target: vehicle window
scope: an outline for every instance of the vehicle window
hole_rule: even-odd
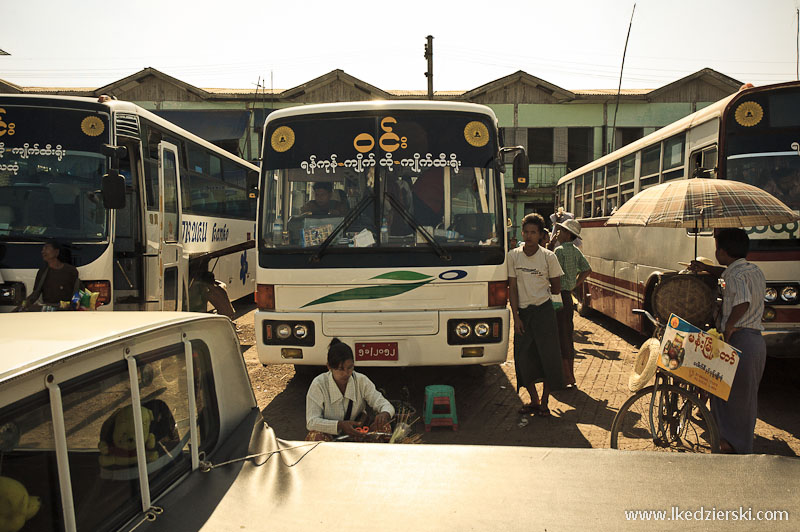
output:
[[[660,144],[641,150],[641,176],[647,176],[658,173],[659,169],[660,155]]]
[[[141,510],[131,396],[127,364],[120,362],[86,376],[82,376],[62,384],[62,399],[77,530],[106,530],[118,527]]]
[[[664,141],[663,172],[664,176],[663,181],[667,181],[673,179],[683,177],[683,171],[682,167],[684,163],[684,136],[680,135]],[[673,171],[668,172],[669,169]]]
[[[27,509],[30,516],[20,530],[47,532],[63,529],[63,521],[56,460],[53,439],[53,431],[47,394],[42,393],[32,398],[24,400],[9,406],[0,411],[0,460],[2,460],[2,474],[0,478],[4,490],[9,496],[22,497],[27,493],[29,497]]]
[[[606,186],[610,187],[618,183],[619,171],[619,161],[616,161],[606,166],[607,171]]]

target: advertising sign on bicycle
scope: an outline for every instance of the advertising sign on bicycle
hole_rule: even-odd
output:
[[[669,319],[661,344],[658,366],[680,378],[693,384],[727,401],[735,374],[741,352],[718,338],[703,331],[672,313]]]

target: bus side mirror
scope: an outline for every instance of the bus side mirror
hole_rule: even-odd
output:
[[[120,209],[125,207],[125,182],[124,177],[119,174],[118,170],[111,168],[102,178],[101,184],[103,201],[103,206],[107,209]]]
[[[514,188],[527,188],[529,184],[529,162],[526,153],[523,151],[516,155],[513,160],[513,172]]]

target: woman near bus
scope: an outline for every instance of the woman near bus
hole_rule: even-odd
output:
[[[40,297],[44,306],[58,308],[61,301],[70,301],[72,297],[80,288],[80,282],[77,269],[72,265],[62,261],[63,248],[55,240],[44,244],[41,251],[41,255],[46,265],[37,271],[33,291],[23,303],[23,307],[27,310],[42,310],[41,306],[37,303]]]
[[[364,425],[361,418],[368,404],[377,414],[370,428],[371,432],[390,432],[389,421],[395,414],[394,408],[376,388],[373,382],[365,375],[354,372],[354,357],[352,349],[335,337],[329,347],[327,357],[327,372],[316,377],[310,385],[306,399],[307,441],[332,441],[340,432],[357,439],[361,435],[355,429]]]

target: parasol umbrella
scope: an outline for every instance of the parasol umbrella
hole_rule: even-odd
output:
[[[673,181],[648,188],[636,195],[620,207],[605,223],[610,226],[653,226],[695,229],[695,257],[697,253],[697,233],[700,229],[763,226],[789,223],[799,220],[800,216],[782,202],[764,190],[742,182],[719,179],[693,178]]]

